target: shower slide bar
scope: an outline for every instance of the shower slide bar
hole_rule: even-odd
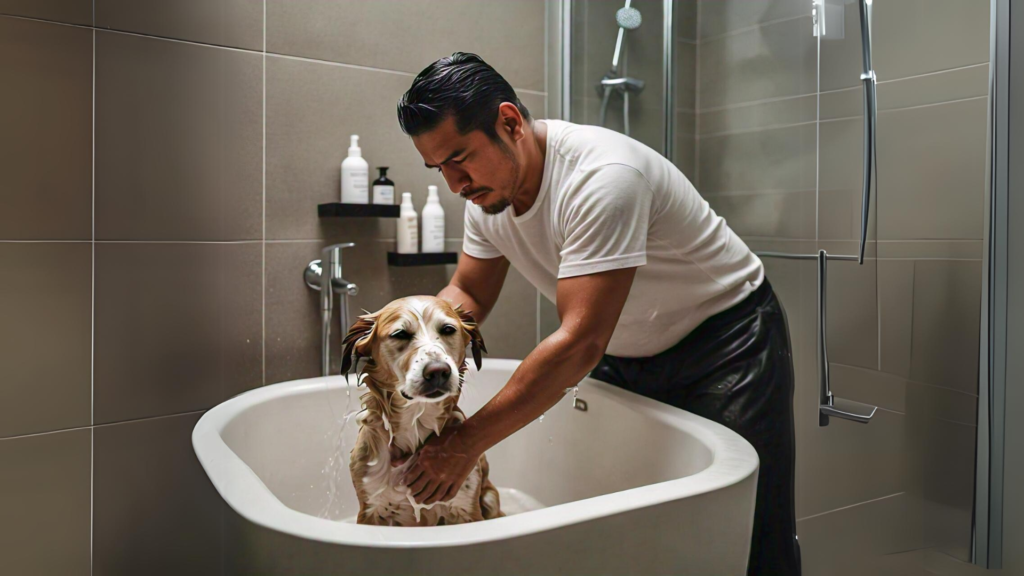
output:
[[[859,0],[863,71],[860,77],[864,88],[864,138],[861,224],[858,251],[857,255],[829,255],[822,249],[816,254],[796,254],[765,251],[755,253],[760,257],[800,260],[816,260],[818,273],[817,350],[819,385],[819,426],[828,426],[830,417],[835,417],[861,423],[868,423],[875,414],[877,407],[836,397],[831,392],[826,336],[826,292],[828,260],[843,261],[854,261],[863,266],[867,239],[872,175],[876,177],[876,193],[877,189],[877,147],[876,143],[877,123],[877,78],[872,66],[871,14],[872,0]],[[815,8],[825,3],[815,0]]]
[[[877,191],[877,147],[876,143],[877,125],[877,79],[872,63],[871,10],[872,0],[859,0],[863,71],[860,78],[863,83],[864,105],[864,113],[862,211],[858,263],[863,264],[867,236],[872,174],[875,173]]]
[[[828,255],[823,249],[816,254],[794,254],[775,252],[754,252],[760,257],[800,260],[817,260],[817,343],[817,355],[819,386],[819,426],[828,426],[830,417],[840,418],[860,423],[868,423],[875,414],[877,407],[836,397],[831,392],[826,336],[826,300],[827,260],[858,261],[857,256],[839,255]]]

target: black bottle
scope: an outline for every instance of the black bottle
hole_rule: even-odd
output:
[[[378,167],[381,176],[373,182],[372,191],[372,204],[394,205],[395,193],[394,183],[385,176],[389,167]]]

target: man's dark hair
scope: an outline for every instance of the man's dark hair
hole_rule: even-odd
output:
[[[425,68],[414,80],[412,85],[398,103],[398,116],[402,131],[411,136],[416,136],[431,130],[450,116],[454,117],[457,128],[462,135],[480,129],[493,140],[498,140],[495,124],[499,106],[507,101],[516,105],[524,119],[530,120],[529,112],[519,99],[510,84],[479,56],[470,53],[456,52],[450,57],[441,58]]]

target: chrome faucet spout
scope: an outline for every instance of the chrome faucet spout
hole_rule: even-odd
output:
[[[349,328],[347,297],[358,295],[358,286],[342,278],[342,263],[341,250],[354,247],[355,243],[343,243],[329,246],[322,249],[322,259],[312,261],[307,265],[303,273],[304,281],[309,288],[320,292],[321,330],[321,367],[322,375],[326,376],[330,374],[330,328],[334,305],[334,294],[339,294],[339,324],[342,335]]]

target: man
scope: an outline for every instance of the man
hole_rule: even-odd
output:
[[[429,167],[441,171],[451,190],[467,200],[463,252],[454,277],[438,295],[471,311],[482,323],[496,303],[510,263],[556,305],[562,325],[527,356],[502,391],[460,427],[449,427],[426,443],[402,479],[420,503],[431,503],[453,497],[482,453],[543,414],[563,397],[564,391],[588,375],[722,423],[745,437],[758,451],[760,466],[749,574],[799,574],[799,548],[795,538],[794,483],[793,372],[788,330],[783,311],[764,275],[762,263],[709,207],[683,174],[660,154],[626,136],[600,128],[557,121],[534,121],[509,84],[477,55],[457,53],[422,70],[398,105],[399,122]]]

